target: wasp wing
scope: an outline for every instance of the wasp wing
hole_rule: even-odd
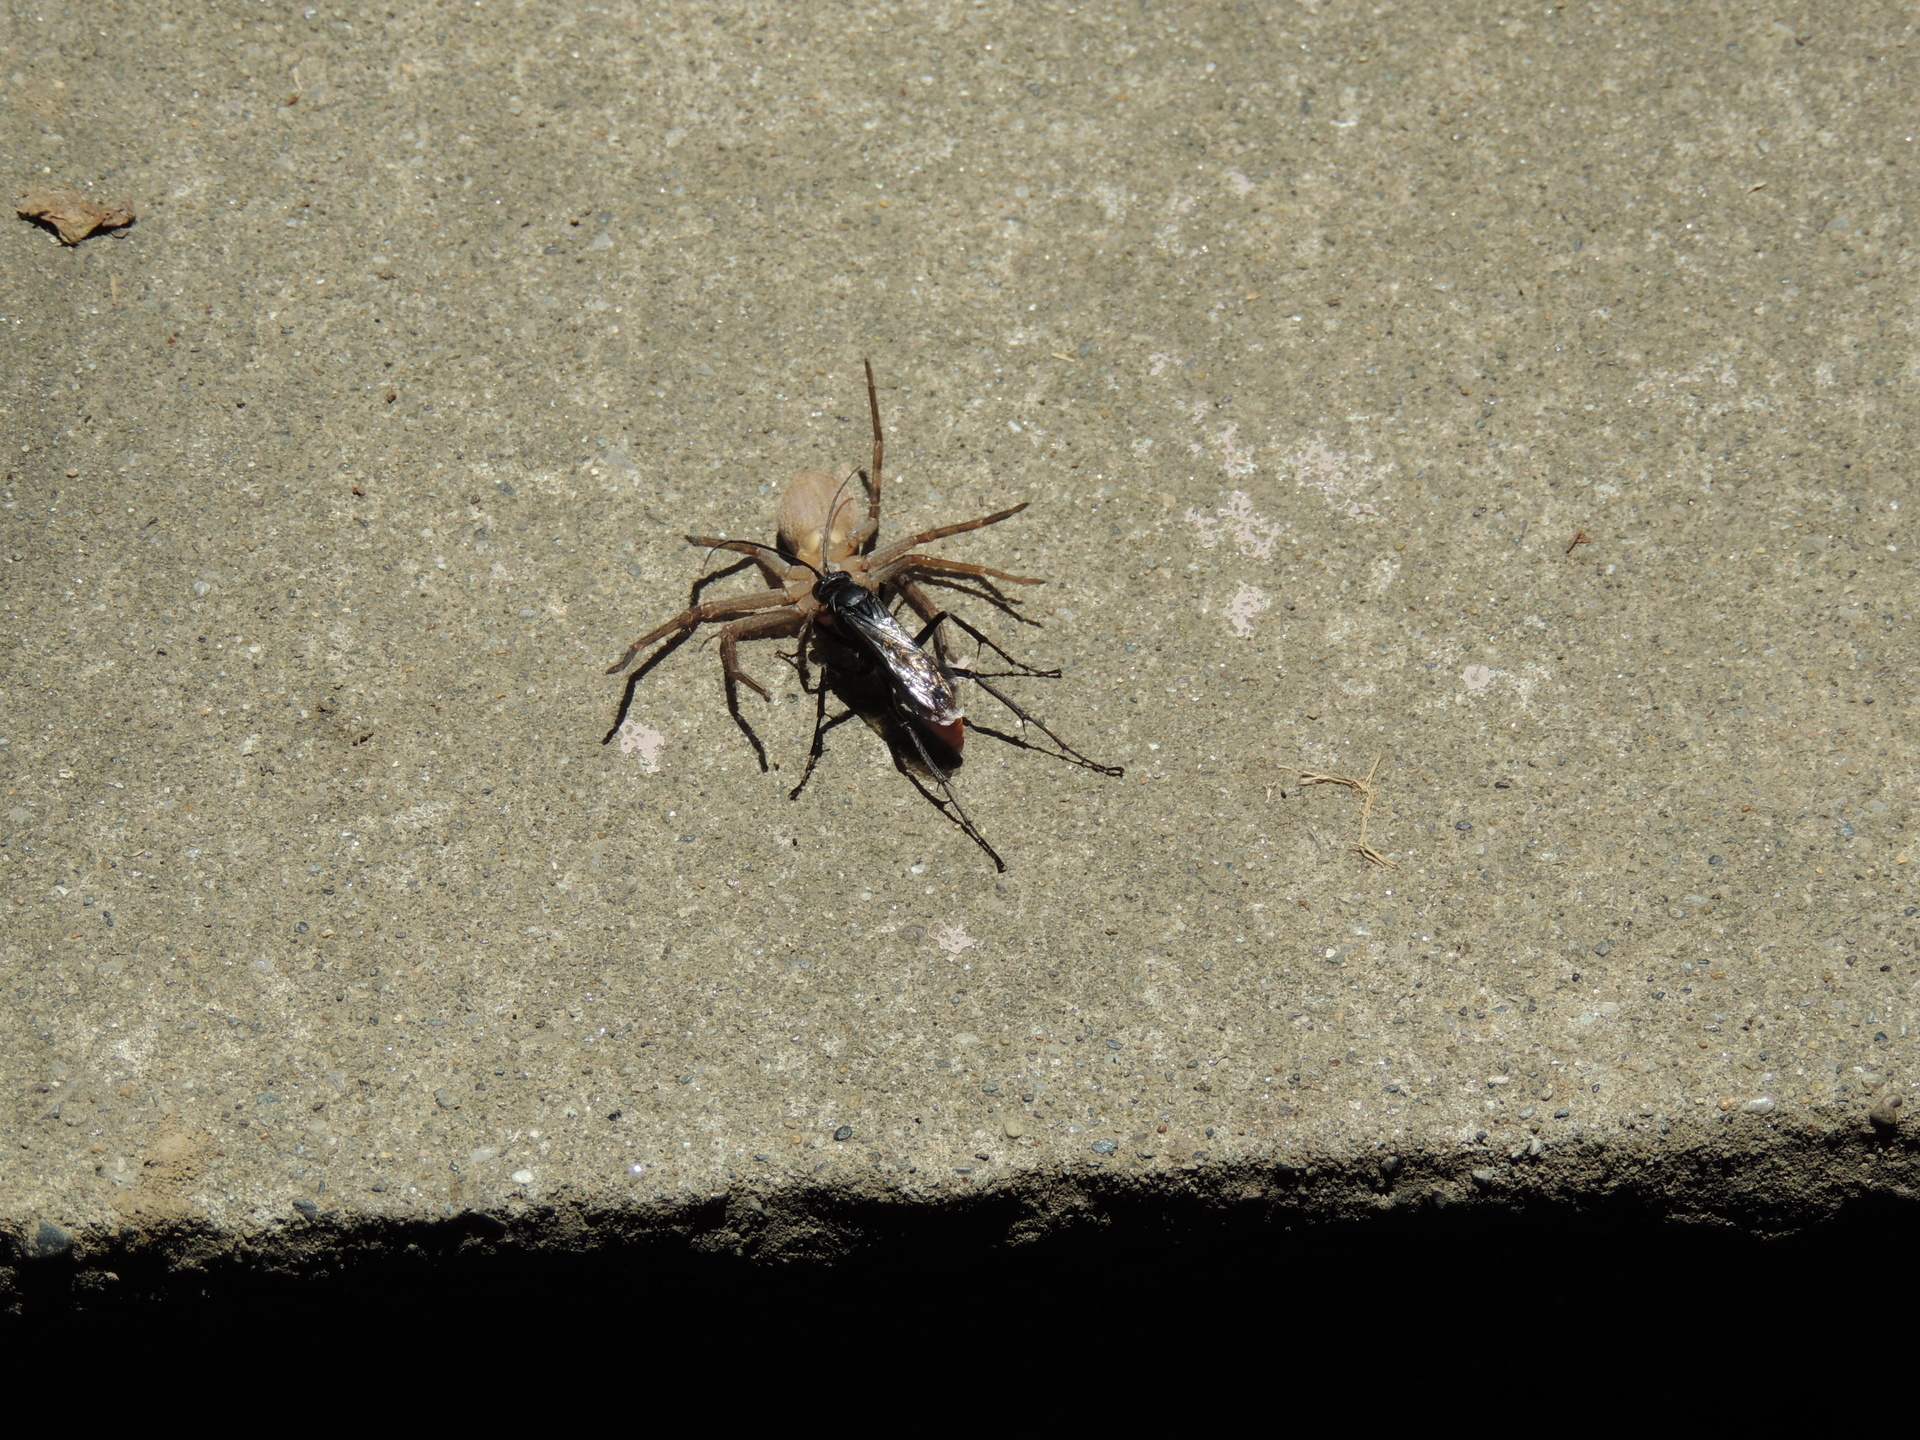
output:
[[[898,699],[915,716],[939,727],[951,726],[965,716],[954,687],[929,654],[919,648],[905,630],[874,594],[857,586],[849,586],[833,598],[834,617],[843,623],[887,670]]]

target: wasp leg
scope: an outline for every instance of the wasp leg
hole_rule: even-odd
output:
[[[1124,775],[1124,768],[1099,764],[1083,755],[992,683],[990,678],[972,669],[950,667],[950,678],[970,680],[991,695],[1025,727],[1032,726],[1048,737],[1059,749],[1054,753],[1021,739],[969,721],[970,728],[1015,746],[1054,756],[1104,775],[1118,778]],[[944,612],[932,620],[923,634],[934,631],[943,623],[951,623],[1019,669],[1014,674],[1036,678],[1059,678],[1059,670],[1041,671],[1028,666],[1009,655],[977,629],[958,617]]]
[[[897,752],[891,752],[896,768],[911,781],[924,797],[944,814],[994,862],[997,872],[1004,873],[1008,867],[967,814],[953,791],[947,774],[933,759],[916,725],[910,717],[896,712],[896,719],[901,729],[910,736],[922,763],[934,778],[945,798],[935,795]]]
[[[831,719],[826,718],[826,697],[828,688],[823,674],[820,684],[815,691],[817,702],[814,732],[808,760],[799,783],[790,791],[789,800],[797,800],[806,787],[817,764],[824,752],[825,733],[852,718],[856,713],[851,707]]]
[[[950,623],[965,632],[984,648],[991,651],[1014,668],[1009,675],[1033,678],[1061,678],[1059,669],[1042,670],[1028,665],[1012,656],[975,627],[949,612],[942,611],[929,617],[927,625],[915,644],[923,644],[930,633],[935,636],[937,647],[941,643],[937,633],[938,627],[945,623]],[[958,673],[969,678],[977,678],[981,672],[970,669],[961,669]]]

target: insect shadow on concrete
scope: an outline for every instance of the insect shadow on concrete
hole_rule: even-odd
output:
[[[726,705],[766,772],[766,749],[739,708],[742,683],[766,700],[769,693],[740,665],[739,644],[747,640],[797,637],[796,650],[781,657],[796,667],[803,690],[816,697],[815,726],[807,766],[789,798],[798,799],[823,754],[827,732],[858,715],[886,742],[897,769],[1004,871],[1007,866],[961,806],[950,780],[960,767],[966,729],[1115,778],[1124,770],[1089,760],[993,683],[1010,678],[1059,679],[1060,671],[1038,669],[1015,659],[973,626],[937,606],[926,587],[943,586],[984,600],[1012,618],[1033,626],[998,582],[1035,586],[1044,580],[922,552],[918,547],[1005,521],[1027,508],[1026,502],[977,519],[931,528],[884,546],[878,544],[882,499],[884,442],[871,363],[865,366],[873,442],[871,468],[839,480],[823,471],[804,470],[789,484],[778,506],[776,544],[688,535],[689,545],[741,554],[745,559],[695,580],[685,611],[634,640],[606,673],[619,674],[650,646],[659,646],[630,673],[608,742],[619,732],[640,680],[704,625],[717,624]],[[1010,714],[1020,733],[1009,733],[969,720],[957,696],[962,682],[979,687]],[[700,598],[706,586],[753,566],[769,587],[764,591],[710,601]],[[947,627],[963,631],[982,648],[971,661],[948,653]],[[925,624],[911,636],[894,612],[904,602]],[[863,517],[851,488],[857,478],[868,499]],[[829,694],[845,707],[836,715],[826,713]],[[989,654],[1010,669],[982,669]],[[1037,744],[1027,737],[1036,730],[1049,743]]]

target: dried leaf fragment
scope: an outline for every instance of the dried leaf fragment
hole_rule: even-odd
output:
[[[18,215],[53,229],[64,245],[73,246],[97,231],[118,229],[132,224],[136,218],[131,208],[105,206],[73,193],[34,189],[22,195],[15,207]]]

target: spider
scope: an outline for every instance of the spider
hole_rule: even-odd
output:
[[[767,701],[772,697],[741,665],[737,646],[744,640],[801,636],[802,665],[807,640],[817,632],[836,633],[839,628],[829,607],[815,592],[824,575],[841,573],[878,598],[895,592],[933,627],[946,616],[922,588],[922,582],[969,578],[1037,586],[1045,580],[919,552],[917,546],[1005,521],[1028,508],[1025,502],[977,519],[932,528],[876,549],[882,500],[883,437],[871,364],[864,365],[872,426],[871,472],[856,472],[867,486],[867,514],[861,518],[848,483],[818,470],[802,470],[784,491],[777,512],[777,545],[689,535],[686,542],[706,550],[727,550],[747,557],[747,561],[697,580],[686,611],[637,638],[605,673],[618,675],[647,647],[666,641],[633,672],[627,691],[702,625],[719,623],[719,652],[729,710],[755,749],[762,771],[768,768],[764,748],[739,712],[737,686],[743,683]],[[762,592],[704,603],[698,592],[712,581],[737,572],[746,562],[759,566],[769,588]],[[959,715],[919,719],[956,756],[964,740]],[[934,643],[944,663],[944,642],[935,628]]]
[[[812,746],[804,773],[788,798],[798,799],[822,756],[826,732],[858,714],[882,735],[898,769],[1004,871],[1007,865],[966,813],[948,780],[959,763],[966,728],[1113,777],[1124,771],[1089,760],[992,683],[1011,676],[1059,678],[1059,670],[1039,670],[1016,660],[971,625],[937,607],[922,586],[932,582],[980,595],[1019,618],[995,580],[1035,586],[1043,580],[920,552],[918,546],[1004,521],[1028,507],[1023,503],[978,519],[941,526],[877,548],[884,443],[870,362],[865,369],[873,437],[872,472],[854,472],[867,484],[868,512],[862,519],[844,481],[820,471],[803,471],[787,486],[777,512],[777,545],[699,536],[684,537],[695,547],[735,552],[747,558],[695,582],[688,609],[634,641],[607,673],[618,674],[651,645],[666,641],[631,674],[609,741],[617,734],[640,678],[705,624],[719,623],[720,655],[729,712],[755,750],[762,771],[769,769],[764,747],[739,710],[737,686],[744,682],[764,699],[772,698],[739,664],[741,640],[799,636],[791,661],[817,704]],[[965,679],[992,695],[1019,722],[1021,736],[966,721],[955,689]],[[993,672],[947,656],[943,624],[962,630],[1013,669]],[[709,602],[699,600],[704,585],[757,564],[769,588],[764,592]],[[898,595],[928,623],[918,637],[907,634],[892,613],[891,597]],[[830,689],[848,708],[830,719],[825,710]],[[809,684],[809,649],[824,671],[817,686]],[[1033,745],[1023,737],[1031,726],[1056,746]],[[964,579],[979,581],[982,591],[959,583]]]

